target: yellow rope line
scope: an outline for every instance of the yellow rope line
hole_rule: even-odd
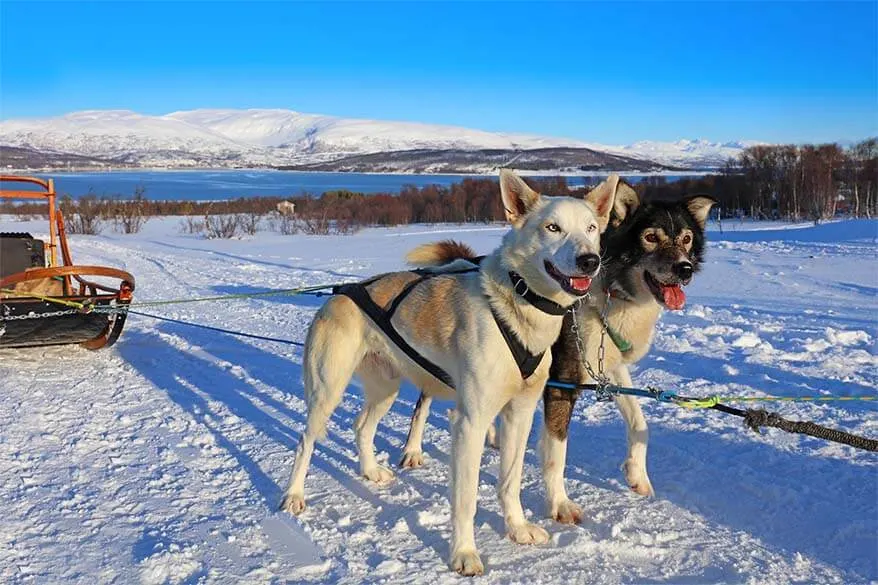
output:
[[[679,400],[674,401],[677,405],[687,408],[694,409],[711,408],[721,402],[771,402],[775,401],[788,402],[825,402],[848,401],[874,401],[878,400],[878,396],[807,396],[795,397],[773,396],[740,397],[730,396],[721,396],[715,395],[710,397]]]
[[[878,400],[878,396],[810,396],[792,397],[770,396],[742,397],[732,397],[718,397],[718,401],[741,402],[778,401],[794,401],[792,402],[807,401],[823,402],[834,401],[873,401]]]
[[[212,301],[217,301],[280,295],[293,295],[318,291],[330,288],[336,285],[317,285],[313,286],[252,293],[245,293],[196,298],[149,301],[137,303],[132,303],[128,306],[133,308],[140,307],[157,306]],[[10,289],[0,289],[0,293],[19,297],[34,298],[44,301],[81,309],[86,308],[84,304],[72,301],[30,293],[23,293]]]
[[[0,293],[14,296],[28,298],[35,298],[47,302],[75,308],[79,310],[88,310],[89,308],[86,304],[74,301],[56,298],[56,297],[45,296],[33,293],[22,293],[9,289],[0,289]]]
[[[156,306],[200,302],[230,300],[265,296],[288,295],[295,295],[305,293],[314,292],[332,287],[336,285],[317,285],[315,286],[251,293],[245,293],[185,299],[162,300],[156,301],[148,301],[137,303],[131,303],[131,308],[150,306]]]

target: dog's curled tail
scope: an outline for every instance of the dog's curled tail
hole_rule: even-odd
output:
[[[437,242],[420,245],[411,251],[406,255],[406,259],[409,264],[419,267],[434,267],[446,265],[460,259],[471,261],[477,258],[477,254],[471,247],[464,243],[449,239]]]

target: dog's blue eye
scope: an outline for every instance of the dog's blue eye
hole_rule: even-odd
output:
[[[561,229],[558,225],[554,223],[550,223],[545,226],[546,229],[551,232],[559,232],[562,230]]]

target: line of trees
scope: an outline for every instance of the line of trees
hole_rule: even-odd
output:
[[[728,161],[721,174],[670,183],[666,183],[661,177],[651,178],[639,186],[644,198],[675,198],[686,194],[701,193],[710,194],[718,200],[724,216],[746,216],[758,219],[819,220],[841,215],[852,217],[878,217],[878,138],[869,138],[845,150],[836,144],[810,145],[761,145],[746,148],[738,158]]]
[[[260,217],[276,220],[282,233],[349,233],[363,226],[381,226],[420,223],[454,223],[499,221],[503,219],[498,182],[493,178],[477,179],[467,178],[448,187],[429,185],[419,188],[412,185],[404,186],[398,194],[385,193],[367,194],[344,190],[328,191],[319,196],[304,195],[290,198],[268,197],[254,197],[220,201],[158,201],[146,199],[143,190],[138,190],[133,198],[98,196],[92,193],[75,199],[65,195],[59,204],[71,233],[100,233],[105,223],[112,223],[117,232],[130,233],[138,231],[151,216],[184,216],[188,232],[232,233],[229,216],[240,216],[240,222],[253,226]],[[0,213],[28,216],[45,216],[45,203],[22,203],[2,202],[0,206]],[[552,194],[567,194],[569,190],[565,178],[527,179],[535,189]],[[282,200],[295,203],[295,218],[283,218],[277,212],[277,206]],[[205,229],[213,225],[221,225],[217,230]]]
[[[844,150],[836,144],[793,146],[757,146],[746,149],[727,171],[741,173],[746,179],[747,189],[745,195],[751,216],[768,215],[794,219],[806,218],[823,219],[835,216],[839,212],[856,217],[872,217],[878,210],[878,139],[871,138]]]

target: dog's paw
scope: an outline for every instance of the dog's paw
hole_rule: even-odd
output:
[[[389,469],[380,465],[375,465],[374,467],[363,470],[362,475],[367,479],[378,484],[385,484],[391,482],[394,478],[394,473]]]
[[[525,523],[520,525],[507,527],[507,533],[512,541],[519,544],[546,544],[549,540],[549,536],[548,532],[536,524],[529,523]]]
[[[641,496],[649,497],[653,497],[655,494],[645,468],[642,464],[630,459],[623,462],[622,469],[626,478],[627,483],[630,489]]]
[[[557,505],[551,507],[550,516],[556,521],[562,524],[577,524],[581,523],[583,516],[582,508],[571,500],[567,499],[561,502]]]
[[[467,551],[458,551],[453,554],[450,565],[454,571],[464,576],[471,576],[482,575],[484,572],[484,566],[478,554],[474,549]]]
[[[296,515],[301,514],[305,508],[305,500],[303,494],[285,494],[279,507],[280,510]]]
[[[401,461],[399,465],[402,468],[416,468],[422,466],[424,463],[424,459],[423,452],[419,451],[415,452],[405,452]]]

